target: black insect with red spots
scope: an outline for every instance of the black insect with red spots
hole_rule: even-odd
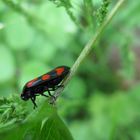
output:
[[[24,101],[28,101],[30,98],[34,105],[34,108],[38,107],[37,106],[36,101],[35,103],[36,97],[37,96],[41,95],[47,97],[51,96],[55,98],[51,93],[50,91],[54,91],[58,88],[64,86],[61,83],[65,77],[69,74],[70,70],[70,67],[66,66],[59,66],[47,73],[26,83],[24,87],[22,92],[21,97]],[[44,94],[45,90],[46,92],[47,90],[49,95]]]

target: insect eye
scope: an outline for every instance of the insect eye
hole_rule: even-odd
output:
[[[29,93],[25,94],[21,94],[21,99],[26,101],[27,100],[29,99]]]
[[[22,94],[21,93],[21,97],[24,101],[25,100],[25,96]]]

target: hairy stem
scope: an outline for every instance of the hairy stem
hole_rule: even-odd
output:
[[[91,50],[92,48],[92,46],[94,46],[96,42],[100,37],[103,32],[106,28],[107,26],[115,15],[121,6],[125,1],[126,0],[119,0],[118,2],[112,10],[106,19],[103,23],[99,28],[95,34],[88,42],[85,46],[84,48],[75,62],[71,69],[71,71],[68,77],[64,80],[62,84],[65,86],[63,87],[67,86],[66,85],[72,77],[75,74],[83,60],[84,60]],[[63,90],[64,88],[62,88],[57,90],[56,90],[54,94],[55,97],[57,98]],[[50,101],[53,102],[53,100]]]

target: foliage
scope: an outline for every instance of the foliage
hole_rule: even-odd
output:
[[[65,140],[63,139],[71,140],[73,139],[67,128],[63,122],[59,117],[56,111],[56,108],[49,105],[48,102],[44,103],[37,111],[35,111],[27,117],[24,116],[28,114],[23,110],[23,106],[20,105],[22,104],[17,104],[21,106],[14,106],[15,102],[16,104],[15,98],[18,98],[15,96],[10,100],[11,99],[3,99],[2,102],[3,102],[1,106],[0,105],[1,111],[3,111],[1,119],[1,129],[0,134],[1,138],[6,140],[11,139],[17,139],[15,140],[24,139],[33,139],[40,140],[38,139],[47,140],[53,139],[56,140]],[[6,102],[9,106],[10,107],[6,109],[6,105],[5,107]],[[11,100],[13,100],[15,101],[11,104]],[[12,129],[12,133],[10,132]],[[18,133],[18,137],[16,136]],[[4,108],[4,110],[1,109]]]
[[[19,96],[23,86],[26,82],[44,73],[57,66],[62,65],[72,66],[75,61],[80,54],[83,47],[93,35],[95,35],[106,20],[108,16],[117,2],[108,0],[47,0],[1,0],[0,5],[0,91],[1,95],[0,100],[0,138],[5,140],[18,139],[44,139],[69,140],[73,139],[70,133],[71,132],[75,140],[90,140],[94,139],[99,140],[106,140],[111,139],[118,140],[125,140],[132,139],[139,140],[139,133],[140,129],[139,124],[140,119],[139,106],[140,94],[139,81],[140,77],[139,60],[139,32],[140,28],[139,23],[139,10],[140,2],[128,1],[119,9],[117,14],[101,36],[100,41],[96,42],[93,49],[81,65],[75,75],[65,89],[55,106],[48,105],[48,101],[42,97],[37,98],[38,109],[34,110],[30,101],[26,102],[22,101]],[[67,125],[62,121],[64,119]]]
[[[108,12],[108,8],[110,3],[110,0],[103,0],[103,2],[97,11],[97,14],[96,12],[98,19],[98,20],[100,24],[103,23],[104,20]]]

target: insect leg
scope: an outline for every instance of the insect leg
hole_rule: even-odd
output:
[[[48,88],[47,92],[48,91],[49,96],[53,97],[53,96]]]
[[[43,96],[50,97],[48,96],[52,97],[55,101],[56,100],[55,96],[51,94],[50,90],[51,91],[54,91],[54,88],[50,88],[46,87],[45,88],[46,91],[47,89],[49,96],[44,94],[43,93],[39,93]]]
[[[43,94],[45,93],[40,93],[42,96],[48,97],[50,96]]]
[[[54,91],[55,90],[59,88],[64,88],[64,85],[57,85],[54,87]]]
[[[47,91],[48,91],[49,96],[53,98],[55,101],[56,99],[56,97],[50,93],[50,92],[49,88]]]
[[[31,101],[32,101],[34,105],[34,110],[37,106],[37,104],[35,103],[36,97],[37,96],[32,96],[34,97],[31,97]]]

